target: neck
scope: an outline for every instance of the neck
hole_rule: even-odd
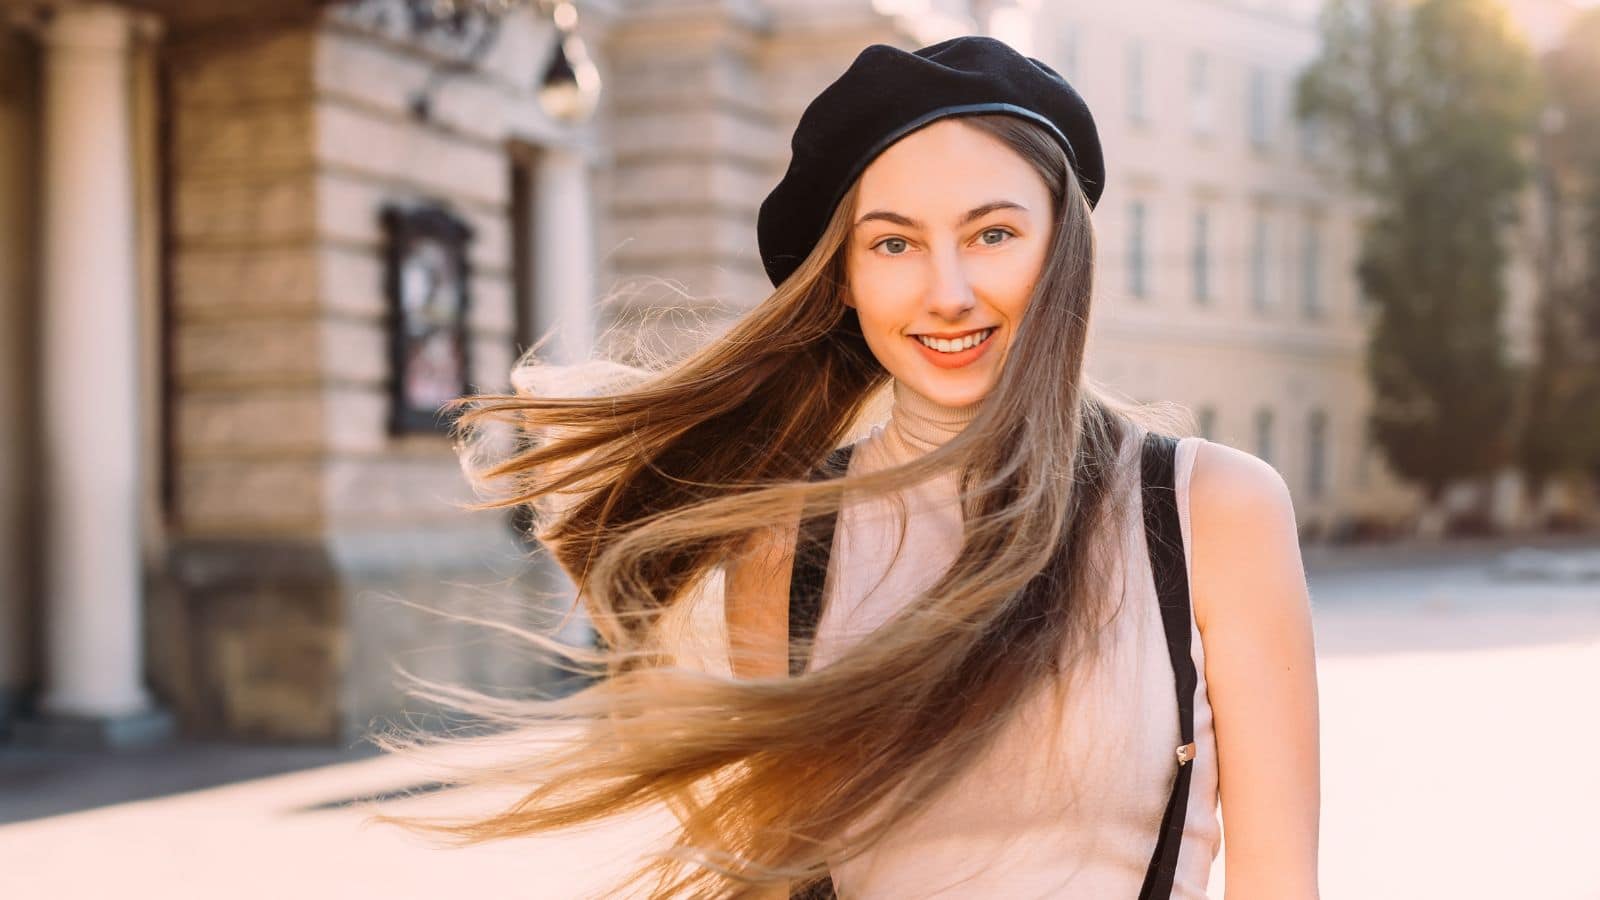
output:
[[[892,381],[893,399],[886,431],[894,435],[907,451],[918,455],[925,453],[941,445],[960,432],[974,418],[982,400],[960,406],[944,405],[916,391],[898,379]]]

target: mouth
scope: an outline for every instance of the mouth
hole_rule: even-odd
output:
[[[926,347],[936,352],[950,354],[958,353],[983,343],[996,331],[996,326],[971,331],[955,336],[944,337],[931,335],[914,334],[910,336]]]
[[[966,366],[983,356],[993,342],[992,338],[999,327],[989,327],[956,334],[939,335],[914,334],[906,336],[917,344],[918,350],[930,364],[940,368],[951,369]]]

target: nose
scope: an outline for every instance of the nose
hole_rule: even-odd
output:
[[[967,315],[976,304],[975,296],[958,252],[948,248],[931,255],[931,279],[925,301],[927,309],[940,318],[953,322],[959,321]]]

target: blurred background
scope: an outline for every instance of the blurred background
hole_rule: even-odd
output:
[[[489,688],[564,685],[537,657],[400,601],[548,625],[571,589],[523,537],[515,515],[461,509],[472,497],[437,407],[452,396],[509,389],[510,364],[542,335],[541,360],[682,353],[759,302],[770,289],[755,253],[755,210],[788,163],[788,137],[806,103],[870,42],[913,48],[961,33],[990,33],[1059,70],[1089,101],[1107,154],[1109,184],[1094,214],[1099,259],[1089,374],[1117,394],[1189,406],[1203,436],[1253,452],[1280,470],[1294,494],[1315,609],[1323,706],[1325,897],[1600,897],[1582,852],[1600,846],[1593,701],[1584,691],[1600,673],[1600,9],[1576,0],[585,0],[129,0],[85,3],[0,0],[0,657],[0,892],[9,897],[433,894],[470,885],[561,898],[617,851],[598,841],[439,857],[390,834],[355,833],[349,802],[415,786],[412,772],[372,753],[362,736],[385,721],[425,722],[434,713],[402,695],[394,667]],[[266,852],[295,864],[241,877]],[[81,866],[85,845],[117,865]],[[561,633],[588,640],[581,618]]]

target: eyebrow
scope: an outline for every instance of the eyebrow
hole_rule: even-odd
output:
[[[924,229],[923,223],[893,211],[879,209],[868,212],[859,218],[853,227],[858,227],[871,220],[881,220],[909,228]],[[965,213],[957,223],[957,227],[967,224],[992,212],[1002,209],[1013,209],[1026,212],[1026,207],[1008,200],[994,200],[978,206]]]

